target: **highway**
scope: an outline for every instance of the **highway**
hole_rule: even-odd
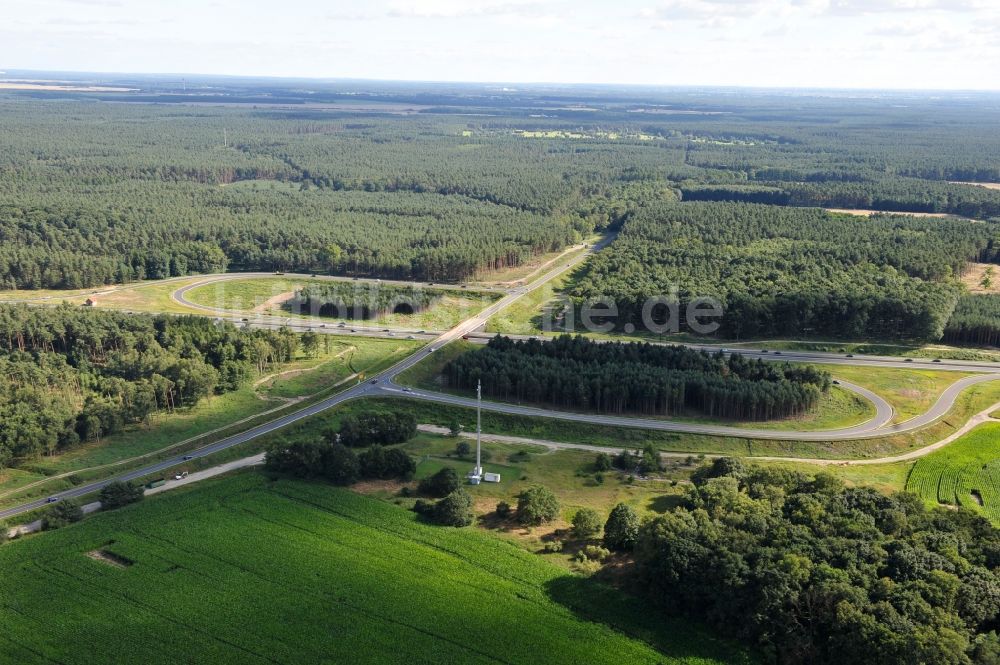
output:
[[[86,483],[62,492],[0,511],[0,519],[5,519],[45,506],[54,499],[74,498],[97,492],[111,482],[132,480],[161,472],[194,459],[201,458],[244,443],[320,413],[350,400],[362,397],[383,395],[394,377],[419,362],[428,354],[484,325],[488,319],[511,304],[528,292],[566,272],[612,241],[614,236],[607,236],[601,241],[567,262],[549,270],[527,286],[513,289],[502,298],[450,330],[440,334],[421,350],[403,359],[370,381],[357,384],[342,392],[309,406],[185,454],[171,457],[107,479]]]
[[[827,441],[862,439],[887,436],[915,430],[933,422],[946,414],[961,391],[975,384],[1000,378],[1000,366],[990,363],[963,361],[909,361],[892,357],[803,352],[732,349],[748,357],[814,363],[909,368],[916,366],[944,370],[982,373],[961,379],[947,388],[928,411],[902,423],[892,424],[893,410],[884,399],[860,386],[840,381],[841,386],[860,394],[875,404],[876,416],[864,423],[843,429],[820,431],[780,431],[634,417],[568,412],[485,400],[482,405],[485,410],[509,414],[553,418],[599,425],[757,439]],[[531,291],[567,272],[612,241],[615,236],[609,235],[586,251],[546,271],[527,285],[505,290],[503,297],[444,333],[412,333],[430,341],[423,349],[405,358],[367,382],[357,384],[338,394],[299,410],[183,455],[174,456],[108,479],[87,483],[54,495],[0,511],[0,520],[45,506],[52,499],[73,498],[96,492],[113,480],[130,480],[151,475],[247,442],[351,400],[366,397],[404,397],[466,407],[475,407],[476,401],[471,398],[404,387],[395,383],[396,377],[445,345],[464,336],[481,342],[491,336],[475,333],[492,317]],[[402,335],[399,331],[354,328],[361,334]],[[336,326],[318,327],[303,321],[305,325],[318,332],[346,334]],[[276,321],[246,322],[263,327],[290,325],[276,316]],[[728,348],[712,345],[688,345],[712,352]]]

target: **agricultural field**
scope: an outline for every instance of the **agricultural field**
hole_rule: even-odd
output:
[[[409,511],[346,491],[302,482],[268,480],[258,473],[244,473],[164,496],[45,535],[0,547],[6,593],[0,615],[5,656],[18,663],[170,663],[194,661],[220,663],[310,662],[397,663],[486,662],[533,663],[543,651],[551,663],[748,663],[751,658],[684,621],[650,617],[638,602],[597,582],[572,575],[488,534],[422,525]]]
[[[993,422],[983,424],[957,440],[917,461],[910,472],[906,484],[906,490],[917,494],[929,503],[950,506],[959,506],[983,514],[995,524],[1000,525],[1000,423]]]

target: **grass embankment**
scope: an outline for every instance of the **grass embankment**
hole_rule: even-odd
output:
[[[906,369],[860,366],[815,364],[815,366],[825,369],[837,378],[841,378],[866,388],[881,396],[893,407],[894,415],[893,422],[899,423],[924,413],[934,404],[947,387],[971,374],[951,371],[916,369]]]
[[[261,474],[246,473],[175,492],[45,535],[0,547],[7,592],[1,613],[6,656],[14,662],[207,662],[224,663],[307,662],[400,663],[427,662],[538,662],[541,653],[551,663],[702,663],[747,662],[747,656],[688,623],[648,613],[637,601],[594,581],[570,575],[535,556],[484,533],[423,525],[408,511],[343,490],[295,481],[268,482]]]

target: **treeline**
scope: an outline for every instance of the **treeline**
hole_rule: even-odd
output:
[[[954,312],[945,329],[942,341],[955,344],[966,344],[1000,346],[1000,294],[971,294],[963,297],[959,300]]]
[[[969,511],[929,510],[918,497],[906,494],[887,496],[871,488],[846,487],[828,474],[813,477],[783,469],[746,466],[737,459],[721,459],[693,474],[694,487],[687,491],[679,508],[643,523],[634,544],[635,582],[662,611],[690,616],[755,646],[767,662],[789,665],[838,665],[846,663],[986,665],[996,663],[1000,650],[1000,532]]]
[[[235,390],[276,364],[291,360],[299,344],[296,336],[288,331],[245,330],[200,317],[150,316],[91,310],[63,305],[52,309],[0,304],[0,467],[70,448],[81,442],[98,440],[121,431],[127,425],[147,422],[151,414],[193,405],[207,396]]]
[[[426,309],[442,297],[443,291],[381,285],[362,285],[354,283],[331,283],[329,284],[313,284],[296,291],[294,297],[285,304],[293,311],[313,315],[351,319],[370,319],[393,313],[412,314]]]
[[[725,309],[717,335],[730,338],[818,335],[851,338],[862,337],[940,339],[962,290],[954,278],[964,273],[970,260],[995,261],[998,246],[996,225],[953,220],[884,215],[863,219],[824,211],[740,203],[695,203],[650,205],[638,210],[625,224],[617,240],[588,263],[587,271],[568,291],[578,305],[601,297],[614,301],[618,308],[617,326],[643,328],[642,309],[648,298],[675,295],[683,305],[700,296],[717,299]]]
[[[454,282],[478,273],[520,265],[536,255],[561,248],[593,229],[577,217],[555,219],[463,198],[433,194],[334,192],[289,190],[279,193],[272,189],[234,186],[223,190],[159,184],[144,192],[109,191],[106,196],[89,196],[83,201],[71,191],[17,197],[24,200],[0,206],[0,283],[3,288],[75,288],[222,270],[315,272]],[[151,214],[142,198],[168,199]]]
[[[684,347],[626,343],[596,343],[580,336],[562,335],[547,343],[536,340],[517,341],[497,335],[486,347],[460,355],[448,363],[443,371],[451,387],[464,390],[473,388],[482,380],[483,392],[490,397],[608,413],[681,414],[695,412],[711,416],[744,420],[765,420],[792,416],[811,410],[831,384],[829,375],[814,368],[749,360],[738,354],[709,354]]]
[[[265,457],[266,469],[305,478],[321,478],[338,485],[350,485],[362,479],[397,479],[405,481],[411,479],[416,469],[416,462],[401,448],[387,448],[383,446],[406,442],[416,434],[416,419],[410,414],[378,412],[345,415],[338,430],[329,429],[320,437],[294,438],[290,441],[277,441],[268,448]],[[353,447],[366,447],[357,454]]]

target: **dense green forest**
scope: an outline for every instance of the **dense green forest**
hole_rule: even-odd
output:
[[[241,329],[201,317],[152,316],[99,311],[64,305],[52,309],[0,304],[0,467],[59,451],[121,431],[128,424],[145,423],[153,413],[192,405],[208,395],[234,390],[273,365],[293,358],[299,339],[291,332]]]
[[[630,324],[643,329],[642,308],[648,297],[670,296],[674,287],[681,304],[703,296],[717,299],[725,308],[719,335],[732,338],[814,334],[850,338],[865,337],[939,339],[962,291],[953,278],[963,273],[969,260],[997,261],[997,226],[960,220],[884,215],[866,218],[828,213],[822,210],[741,203],[697,202],[648,205],[629,218],[614,244],[594,258],[569,292],[579,303],[606,296],[618,304],[618,327]]]
[[[972,294],[961,297],[944,331],[943,341],[950,343],[979,345],[1000,346],[1000,294]]]
[[[811,368],[749,360],[738,354],[710,354],[685,347],[629,343],[600,343],[578,336],[562,335],[548,342],[494,337],[484,349],[469,351],[450,361],[443,372],[452,388],[473,389],[479,380],[487,397],[612,413],[630,412],[663,415],[694,413],[745,420],[764,420],[795,415],[813,408],[831,382],[829,374]]]
[[[425,309],[442,298],[444,291],[380,285],[361,285],[357,283],[340,282],[336,283],[309,285],[295,292],[295,296],[285,304],[294,311],[313,315],[353,319],[369,319],[392,313],[412,314]]]
[[[677,509],[644,523],[635,544],[635,584],[665,611],[685,614],[706,621],[722,632],[755,643],[771,662],[790,665],[854,663],[964,665],[997,663],[1000,655],[1000,533],[981,517],[970,512],[927,508],[917,496],[906,494],[887,496],[871,488],[847,487],[828,474],[812,477],[784,469],[745,466],[740,460],[723,458],[693,474],[693,484]]]
[[[73,288],[214,271],[284,270],[454,281],[515,265],[632,217],[641,203],[682,199],[952,212],[983,219],[1000,214],[1000,192],[948,180],[1000,181],[995,159],[1000,143],[993,130],[999,114],[985,99],[933,100],[788,98],[767,94],[739,100],[722,94],[587,89],[490,92],[458,86],[433,92],[379,85],[359,91],[346,84],[319,84],[308,92],[271,83],[258,88],[217,80],[210,89],[231,106],[187,106],[201,97],[146,80],[136,94],[0,93],[0,227],[0,288]],[[418,104],[419,113],[393,116],[391,104]],[[364,112],[348,110],[359,94],[373,106]]]

